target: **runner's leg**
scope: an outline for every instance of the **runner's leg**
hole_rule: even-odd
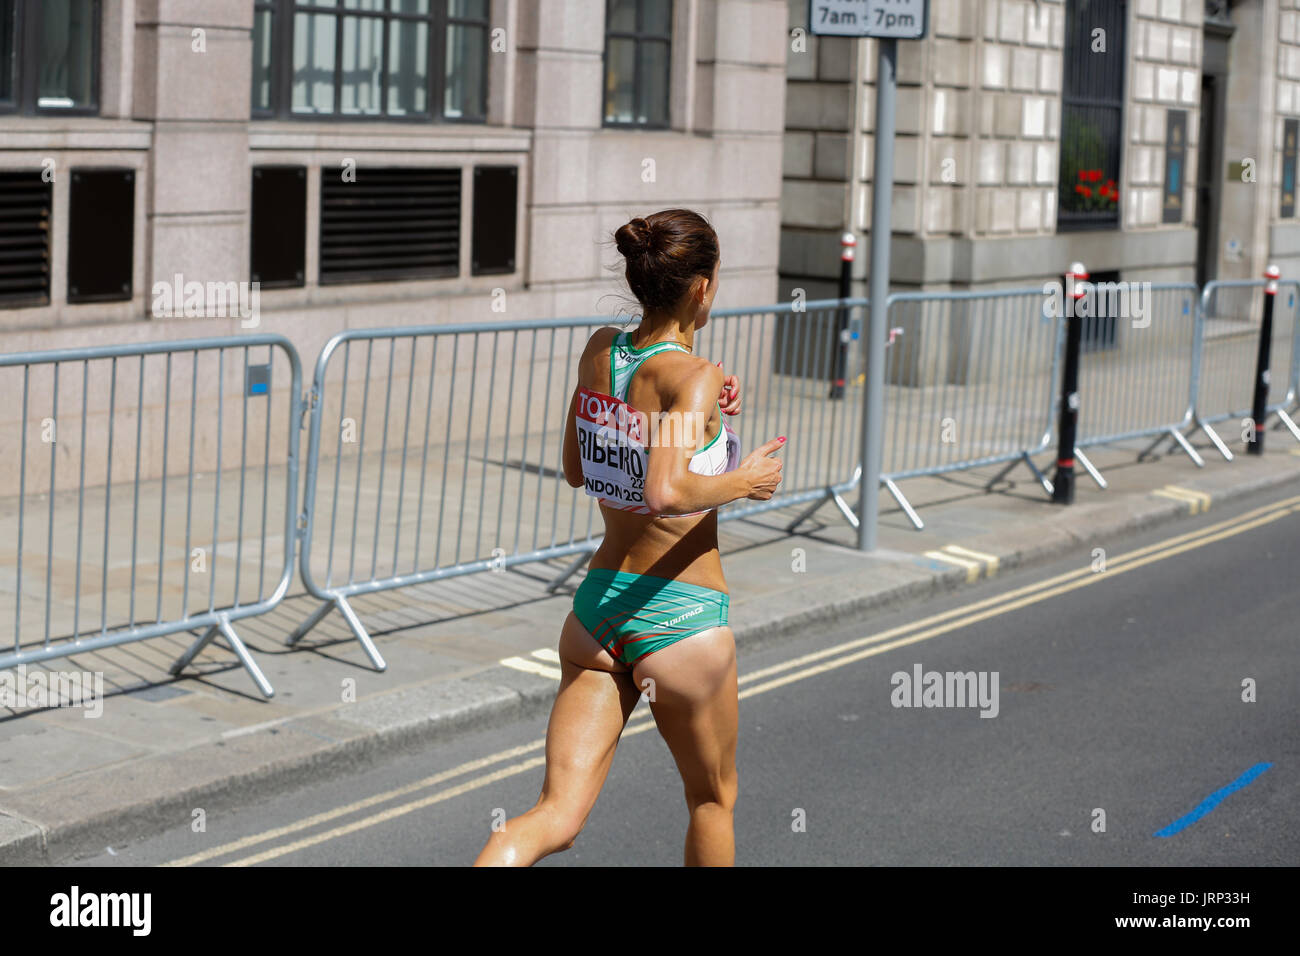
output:
[[[587,632],[571,612],[562,631],[559,650],[562,678],[547,730],[545,779],[537,805],[523,814],[507,821],[503,830],[493,833],[474,865],[530,865],[546,855],[569,848],[585,823],[607,775],[619,737],[640,696],[626,667],[617,661]]]
[[[683,781],[690,816],[685,845],[685,865],[734,865],[734,808],[739,783],[735,763],[738,721],[738,690],[734,636],[729,626],[705,630],[645,656],[632,669],[637,691],[648,693],[653,689],[652,711],[659,729],[675,759]],[[646,685],[647,678],[654,681],[652,688]]]

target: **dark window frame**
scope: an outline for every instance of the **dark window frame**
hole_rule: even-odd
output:
[[[98,116],[101,110],[102,32],[102,0],[92,0],[91,68],[90,102],[80,106],[65,107],[39,106],[39,50],[41,39],[41,0],[14,0],[13,47],[12,98],[0,101],[0,113],[33,116]]]
[[[602,126],[606,128],[623,129],[663,130],[671,129],[672,115],[672,37],[674,26],[674,0],[636,0],[637,17],[636,28],[633,32],[611,30],[613,0],[605,0],[605,41],[602,56],[602,100],[601,104]],[[610,92],[605,85],[608,79],[610,43],[612,39],[633,40],[634,44],[633,104],[635,109],[644,80],[641,74],[640,46],[644,42],[666,43],[668,50],[665,71],[667,75],[664,87],[667,100],[664,111],[665,119],[663,123],[612,120],[608,118],[610,103]],[[666,32],[662,34],[645,32],[644,25],[645,2],[666,2],[668,12]]]
[[[271,47],[269,110],[249,106],[252,119],[303,122],[343,122],[436,123],[481,125],[486,123],[490,96],[490,58],[492,0],[486,0],[484,18],[452,17],[447,13],[447,0],[430,0],[430,13],[398,13],[386,8],[374,11],[300,3],[296,0],[254,0],[254,30],[260,13],[270,11]],[[423,22],[429,26],[427,58],[429,77],[426,92],[428,111],[421,113],[393,114],[383,112],[368,114],[341,112],[343,20],[351,17],[382,20],[383,36],[380,101],[386,111],[389,97],[388,53],[391,21]],[[293,29],[296,13],[331,15],[335,17],[334,84],[334,110],[328,113],[294,111],[292,107],[293,67]],[[481,26],[484,32],[484,45],[481,112],[456,116],[445,116],[446,66],[447,38],[451,26]]]
[[[1078,55],[1071,44],[1081,44],[1091,54],[1091,30],[1076,36],[1072,32],[1078,16],[1074,8],[1077,0],[1067,0],[1065,7],[1065,38],[1062,60],[1061,111],[1058,168],[1057,233],[1122,229],[1121,207],[1117,201],[1113,211],[1073,211],[1066,208],[1066,199],[1079,181],[1066,182],[1067,165],[1073,158],[1066,153],[1066,134],[1076,110],[1080,113],[1103,110],[1115,114],[1115,136],[1113,142],[1101,144],[1108,158],[1114,157],[1116,183],[1123,199],[1127,191],[1124,187],[1124,170],[1127,114],[1125,98],[1129,73],[1127,59],[1130,4],[1127,0],[1107,0],[1115,11],[1113,23],[1118,25],[1119,38],[1116,45],[1113,26],[1107,37],[1107,60],[1119,64],[1118,91],[1111,96],[1091,95],[1089,90],[1073,91],[1071,81],[1075,76],[1071,68]],[[1101,71],[1090,76],[1108,75]]]

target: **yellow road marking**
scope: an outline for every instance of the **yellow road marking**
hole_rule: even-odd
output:
[[[350,803],[259,834],[252,835],[214,848],[163,864],[163,866],[189,866],[232,853],[245,848],[297,832],[431,786],[462,775],[542,748],[546,742],[542,739],[468,762],[403,786]]]
[[[986,577],[992,577],[997,573],[999,566],[999,560],[997,556],[969,549],[953,544],[949,544],[942,549],[949,553],[977,560],[983,562],[986,568]]]
[[[974,582],[978,578],[980,570],[983,566],[980,562],[939,551],[928,551],[924,553],[927,558],[956,565],[967,569],[966,582]]]
[[[1188,504],[1190,514],[1194,515],[1209,509],[1211,496],[1205,493],[1172,485],[1168,485],[1151,492],[1155,495]]]
[[[1252,529],[1300,511],[1300,495],[1248,511],[1242,515],[1114,557],[1105,572],[1093,572],[1089,566],[872,635],[847,642],[746,674],[738,682],[745,684],[834,655],[835,660],[750,687],[738,695],[742,699],[972,624],[1094,583]],[[192,865],[216,858],[348,815],[461,775],[544,748],[545,738],[466,763],[422,780],[329,811],[164,864],[171,866]],[[328,831],[225,864],[231,866],[259,863],[381,823],[505,778],[522,773],[546,762],[540,755],[429,796]],[[629,722],[622,736],[631,736],[654,727],[652,715]],[[868,649],[852,654],[844,652],[866,645]],[[890,639],[911,631],[917,632],[898,640]]]
[[[1174,485],[1167,485],[1166,488],[1171,491],[1183,495],[1200,502],[1202,513],[1209,510],[1211,503],[1211,495],[1206,492]]]
[[[523,672],[558,680],[562,679],[562,672],[557,668],[547,666],[538,662],[519,657],[509,657],[498,662],[502,665]]]

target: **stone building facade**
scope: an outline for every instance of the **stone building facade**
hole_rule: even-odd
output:
[[[14,198],[1,226],[26,236],[18,284],[0,287],[0,328],[7,350],[226,334],[249,326],[237,316],[159,315],[156,288],[200,283],[204,298],[191,312],[221,310],[210,288],[260,279],[260,330],[287,334],[308,362],[331,332],[350,327],[614,313],[627,303],[617,293],[612,231],[628,219],[672,204],[696,208],[715,222],[725,250],[719,306],[770,301],[776,293],[786,6],[779,0],[310,0],[0,0],[0,185]],[[440,179],[394,180],[418,207],[420,191],[439,194],[441,204],[427,212],[429,234],[381,234],[398,212],[380,203],[366,224],[375,234],[355,243],[329,219],[334,185],[382,168],[442,171]],[[111,187],[88,173],[116,170]],[[93,202],[116,188],[117,205]],[[94,253],[114,249],[116,266]]]
[[[1296,223],[1294,145],[1286,159],[1287,118],[1300,116],[1300,13],[1294,0],[931,0],[928,36],[922,41],[899,41],[896,162],[893,220],[893,280],[896,287],[943,289],[1035,285],[1060,275],[1073,260],[1083,261],[1092,273],[1136,281],[1196,281],[1259,277],[1268,261],[1278,261],[1286,275],[1300,274],[1300,223]],[[876,42],[809,35],[807,0],[790,0],[781,264],[783,296],[800,287],[811,297],[834,294],[839,270],[839,237],[847,227],[861,238],[853,292],[865,295],[869,242]]]

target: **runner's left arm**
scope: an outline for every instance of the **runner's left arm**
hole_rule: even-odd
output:
[[[578,443],[576,418],[578,407],[578,387],[575,386],[568,410],[563,441],[563,470],[565,479],[572,488],[583,488],[584,479]]]

